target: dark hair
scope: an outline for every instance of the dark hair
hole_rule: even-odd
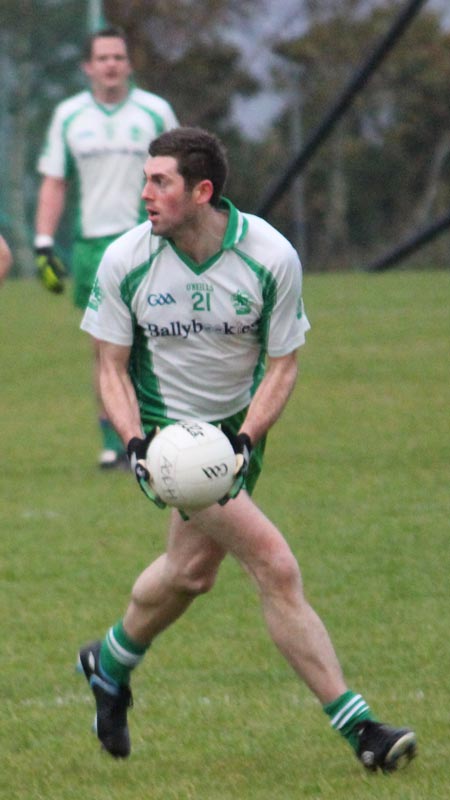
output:
[[[100,38],[118,38],[124,41],[128,53],[128,47],[126,37],[124,31],[118,27],[110,26],[98,30],[89,35],[89,36],[85,42],[83,49],[83,60],[88,61],[91,59],[93,50],[93,45],[96,40]]]
[[[217,206],[228,176],[228,162],[225,148],[221,141],[214,135],[200,128],[192,127],[178,127],[164,133],[150,143],[149,152],[150,156],[170,156],[176,158],[178,165],[178,171],[185,181],[187,188],[191,189],[199,182],[206,179],[211,181],[213,186],[213,194],[210,201],[212,206]]]

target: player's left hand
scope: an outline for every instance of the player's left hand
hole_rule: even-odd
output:
[[[245,480],[248,470],[252,449],[252,443],[250,438],[247,434],[243,432],[235,434],[226,426],[221,426],[222,431],[226,435],[230,442],[236,455],[236,462],[234,474],[234,481],[229,491],[219,502],[220,505],[225,505],[230,499],[234,499],[239,493],[245,484]]]
[[[154,427],[144,438],[134,437],[128,442],[127,449],[127,453],[132,471],[134,472],[138,483],[147,498],[160,508],[165,508],[166,504],[161,499],[152,489],[150,485],[150,475],[146,465],[146,456],[149,445],[155,435],[159,432],[159,427]]]

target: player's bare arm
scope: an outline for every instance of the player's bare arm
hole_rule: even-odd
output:
[[[280,416],[292,392],[296,382],[298,372],[297,357],[297,350],[279,358],[269,358],[266,373],[251,402],[241,430],[249,435],[254,445],[272,426]]]
[[[130,351],[129,346],[122,346],[98,340],[100,363],[100,389],[102,398],[108,417],[125,444],[133,437],[142,437],[142,432],[139,411],[136,395],[128,374],[128,366]]]
[[[43,178],[39,193],[38,205],[36,215],[36,235],[47,235],[53,237],[57,228],[65,206],[66,190],[66,181],[61,178],[47,176]]]

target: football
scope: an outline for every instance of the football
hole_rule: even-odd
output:
[[[155,493],[168,505],[185,510],[196,510],[208,507],[226,495],[233,484],[236,456],[229,440],[219,428],[209,423],[193,419],[186,419],[169,425],[161,430],[151,441],[147,453],[146,464],[150,477],[150,484]]]

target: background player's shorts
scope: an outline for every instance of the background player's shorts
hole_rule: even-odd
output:
[[[73,297],[75,306],[84,310],[87,306],[95,276],[100,262],[104,252],[109,245],[121,234],[116,235],[91,239],[77,239],[74,243],[72,255]]]
[[[251,496],[263,467],[263,460],[266,441],[266,437],[264,437],[253,447],[251,455],[250,462],[245,482],[245,488]],[[238,433],[247,412],[247,407],[232,416],[222,420],[215,421],[211,424],[218,424],[222,423],[230,428],[233,433]],[[164,427],[169,424],[176,421],[161,417],[154,417],[150,419],[143,420],[144,429],[147,434],[154,426]]]

